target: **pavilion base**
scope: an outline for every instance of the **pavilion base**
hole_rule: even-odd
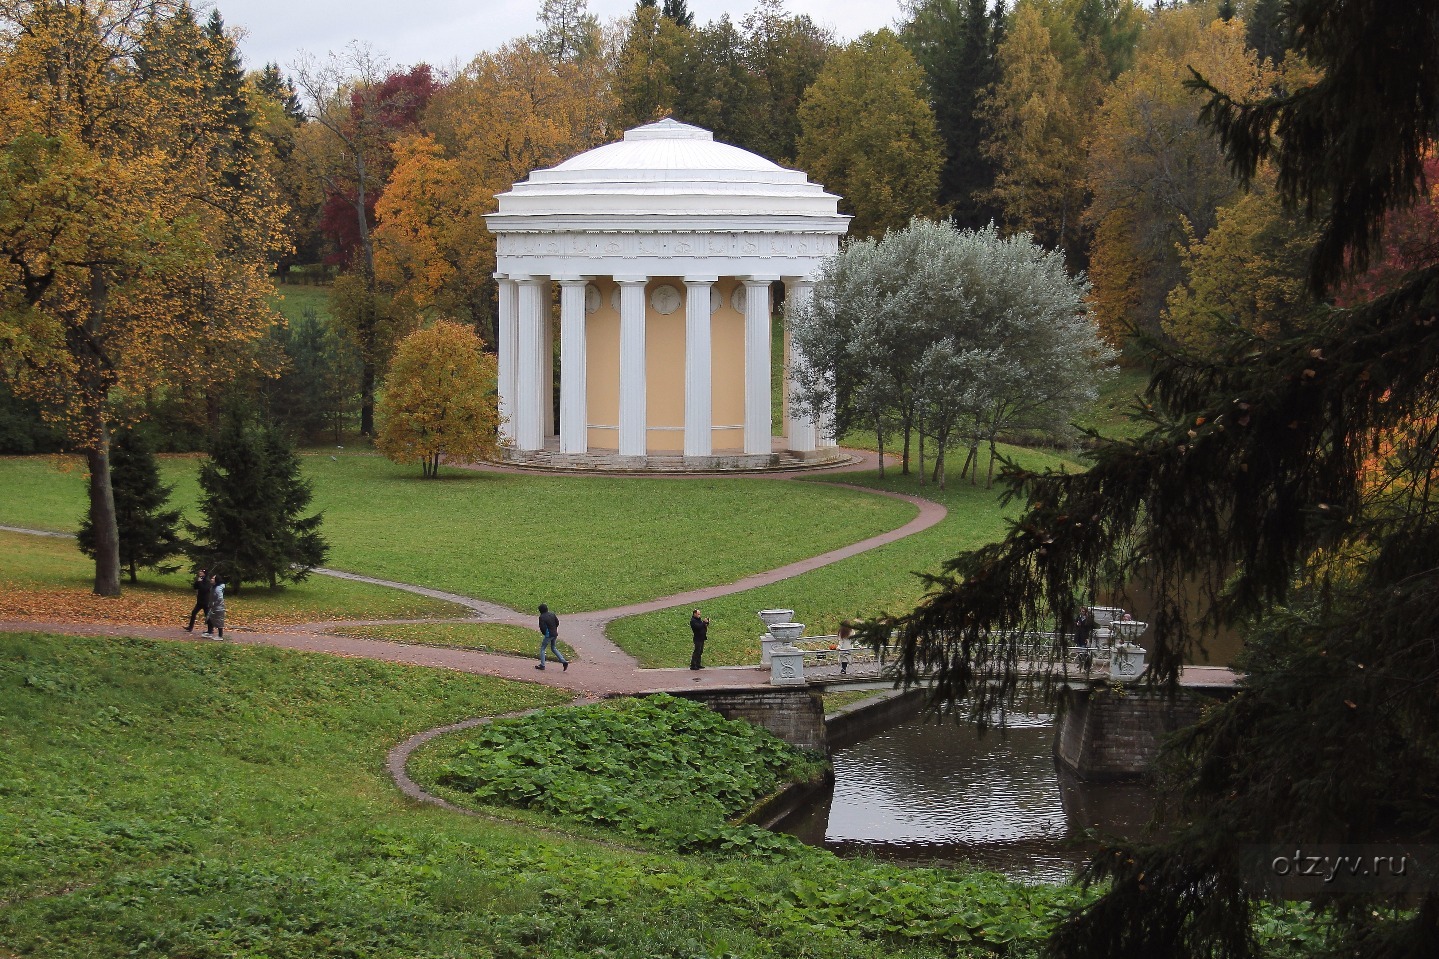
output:
[[[856,456],[835,446],[807,453],[778,449],[769,454],[745,454],[739,451],[718,451],[712,456],[691,457],[671,452],[657,452],[642,456],[622,456],[615,450],[595,449],[583,454],[560,453],[554,440],[543,450],[502,449],[501,462],[529,468],[561,471],[689,473],[758,472],[836,467],[857,462]]]

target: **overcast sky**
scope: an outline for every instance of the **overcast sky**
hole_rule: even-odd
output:
[[[218,0],[217,5],[227,25],[245,33],[240,45],[248,67],[256,68],[273,61],[288,69],[302,50],[320,57],[330,51],[340,51],[352,40],[367,42],[396,65],[408,65],[424,61],[440,67],[467,62],[480,52],[494,49],[510,39],[532,32],[541,0],[277,0]],[[899,16],[899,0],[788,0],[786,8],[794,13],[805,13],[847,39],[893,24]],[[727,12],[736,23],[756,5],[754,0],[689,0],[697,23],[704,24]],[[629,14],[635,0],[590,0],[590,10],[604,22]]]

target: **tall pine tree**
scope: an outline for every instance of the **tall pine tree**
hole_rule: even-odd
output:
[[[694,17],[687,4],[687,0],[664,0],[662,8],[662,15],[670,19],[677,25],[684,28],[692,28],[694,24]]]
[[[1269,59],[1276,62],[1281,61],[1292,44],[1292,35],[1285,21],[1282,0],[1255,0],[1249,12],[1246,24],[1246,37],[1248,45],[1263,59]]]
[[[995,52],[1003,29],[1005,6],[1002,0],[990,11],[986,0],[922,0],[911,8],[912,18],[903,26],[902,39],[925,71],[938,132],[945,145],[945,163],[940,175],[940,203],[950,208],[954,221],[963,228],[981,228],[1000,213],[989,196],[994,180],[996,163],[981,150],[991,133],[978,107],[984,90],[1000,78]]]
[[[181,552],[185,546],[177,531],[182,518],[180,511],[163,509],[175,487],[161,483],[158,465],[152,448],[141,432],[129,430],[117,435],[112,443],[110,459],[110,472],[119,542],[119,556],[122,569],[126,570],[132,583],[137,582],[139,567],[170,573],[174,568],[162,566],[163,561]],[[77,543],[81,552],[94,559],[96,551],[96,537],[91,518],[93,513],[87,510],[77,534]]]
[[[213,442],[209,460],[200,469],[202,524],[190,527],[195,540],[189,552],[194,563],[220,573],[238,589],[243,582],[264,582],[273,588],[283,581],[297,582],[306,578],[310,570],[322,563],[329,548],[319,531],[322,514],[303,515],[312,497],[311,485],[301,477],[299,459],[284,432],[243,412],[228,413]]]

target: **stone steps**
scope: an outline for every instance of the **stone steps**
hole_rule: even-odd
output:
[[[645,456],[623,456],[611,451],[599,451],[582,454],[562,454],[553,449],[526,451],[506,449],[501,461],[509,465],[563,472],[572,471],[632,473],[694,473],[765,472],[814,469],[847,465],[857,461],[852,455],[837,448],[828,448],[811,453],[777,451],[767,455],[723,454],[707,457],[688,457],[678,454],[661,454]]]

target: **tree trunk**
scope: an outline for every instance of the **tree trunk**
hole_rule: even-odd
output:
[[[374,391],[376,375],[375,363],[369,359],[365,359],[362,364],[361,385],[361,416],[360,431],[362,435],[372,437],[374,433]]]
[[[912,416],[907,410],[902,421],[903,438],[902,459],[902,475],[909,475],[910,471],[910,456],[912,421]]]
[[[884,433],[882,424],[880,419],[876,416],[876,432],[879,463],[879,478],[883,479],[885,475]]]
[[[90,519],[94,533],[95,561],[94,594],[111,597],[121,595],[120,575],[121,571],[116,515],[111,481],[109,452],[110,440],[108,427],[101,419],[94,427],[94,443],[85,451],[90,474]]]
[[[991,436],[989,443],[989,455],[988,472],[986,488],[992,488],[992,484],[994,476],[994,467],[997,453],[995,441]]]
[[[923,430],[918,430],[918,480],[920,488],[925,486],[925,434]]]

